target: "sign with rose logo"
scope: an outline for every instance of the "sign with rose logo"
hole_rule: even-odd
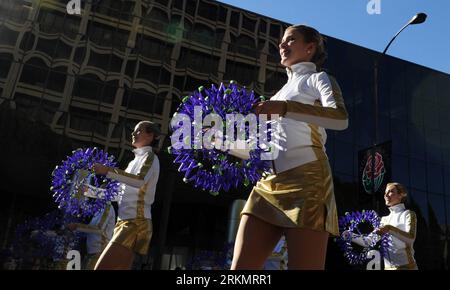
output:
[[[391,143],[390,141],[359,151],[359,175],[360,191],[370,195],[384,192],[384,188],[391,178]]]

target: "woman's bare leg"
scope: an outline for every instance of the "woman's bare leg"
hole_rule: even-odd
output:
[[[134,257],[134,252],[131,250],[119,244],[113,243],[109,243],[102,253],[95,267],[95,270],[127,270],[131,269],[133,263]]]
[[[286,236],[288,251],[288,268],[291,270],[323,270],[325,266],[326,255],[329,232],[322,232],[306,229],[293,228],[291,229],[286,229]]]
[[[244,269],[247,270],[257,270],[262,269],[267,258],[272,252],[277,243],[281,237],[283,230],[282,228],[269,224],[251,215],[244,214],[241,219],[235,242],[233,258],[231,269],[236,270]]]

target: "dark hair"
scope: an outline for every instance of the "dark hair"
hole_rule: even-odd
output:
[[[305,43],[316,43],[316,50],[314,54],[311,59],[311,63],[312,62],[316,64],[317,70],[321,70],[321,68],[327,57],[327,54],[325,48],[325,38],[315,29],[311,27],[304,25],[293,25],[286,28],[286,30],[290,29],[294,29],[298,32],[302,34],[304,39]]]

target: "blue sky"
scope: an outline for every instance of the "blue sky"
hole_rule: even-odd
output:
[[[324,34],[333,37],[381,52],[399,29],[405,24],[417,13],[422,12],[426,13],[428,17],[425,23],[409,26],[399,35],[390,47],[387,54],[437,70],[450,73],[450,0],[219,0],[224,3],[293,24],[306,24],[312,26]],[[368,14],[367,9],[369,1],[380,1],[380,14]]]

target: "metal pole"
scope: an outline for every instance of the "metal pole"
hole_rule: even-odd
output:
[[[371,170],[372,176],[371,174],[372,190],[372,207],[378,211],[377,204],[377,197],[375,191],[375,154],[376,148],[378,141],[379,136],[378,121],[378,64],[379,60],[378,56],[375,56],[374,65],[374,101],[373,99],[374,105],[374,137],[373,146],[371,152],[372,159]]]

